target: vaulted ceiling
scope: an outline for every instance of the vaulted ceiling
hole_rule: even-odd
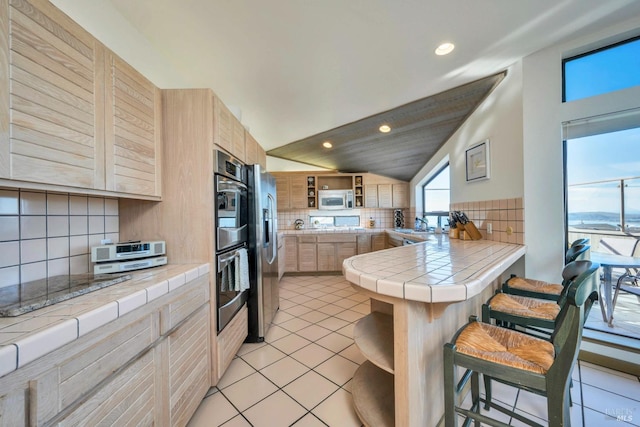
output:
[[[95,0],[91,2],[72,0],[51,0],[80,23],[91,19],[103,27],[95,36],[114,42],[114,50],[136,68],[151,71],[146,75],[151,79],[165,71],[180,78],[158,78],[160,87],[211,87],[241,120],[255,138],[269,151],[293,142],[303,141],[335,129],[338,134],[346,134],[345,125],[361,126],[370,117],[425,98],[445,96],[448,91],[499,73],[527,55],[570,38],[596,34],[604,29],[640,16],[640,0],[327,0],[317,1],[295,0]],[[126,37],[139,37],[167,63],[165,70],[155,64],[150,68]],[[449,55],[440,58],[432,52],[443,41],[455,42],[457,48]],[[351,159],[367,159],[367,143],[350,146]],[[389,163],[405,163],[414,157],[401,150],[396,150],[388,156]],[[449,132],[439,129],[425,132],[425,144],[435,146],[431,135]],[[371,168],[352,162],[338,167],[350,170]],[[95,7],[105,11],[98,16],[88,16]],[[362,131],[353,132],[363,138]]]
[[[484,99],[502,80],[506,73],[503,72],[404,105],[300,140],[268,151],[269,155],[342,172],[370,172],[402,180],[409,181],[440,148]],[[392,129],[389,133],[383,133],[378,130],[381,125],[387,125]],[[321,144],[329,141],[333,147],[327,148]]]

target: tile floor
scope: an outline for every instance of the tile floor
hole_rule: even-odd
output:
[[[325,426],[347,427],[362,425],[353,410],[350,389],[351,378],[358,365],[364,360],[351,338],[355,321],[369,312],[369,301],[356,292],[342,276],[292,276],[283,278],[280,285],[280,309],[264,342],[259,344],[244,344],[217,386],[211,389],[189,423],[189,427],[214,426],[296,427]],[[598,427],[615,424],[640,426],[640,378],[585,363],[580,363],[574,371],[572,422],[573,427]],[[538,396],[516,390],[504,385],[494,384],[494,398],[510,405],[529,416],[545,418],[546,414],[545,400]],[[517,427],[523,424],[503,417],[504,422]]]

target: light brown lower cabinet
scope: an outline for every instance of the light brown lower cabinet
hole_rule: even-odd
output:
[[[117,319],[17,370],[0,378],[0,426],[31,425],[116,425],[120,426],[157,425],[185,426],[210,386],[210,354],[209,289],[208,276],[201,276],[168,294]]]
[[[371,250],[374,251],[382,250],[386,248],[386,244],[387,238],[385,233],[381,233],[379,234],[375,234],[371,236]]]
[[[357,254],[357,234],[319,234],[317,238],[318,271],[341,271],[343,261],[348,258]]]
[[[377,233],[373,234],[367,233],[320,233],[311,235],[284,236],[284,250],[279,252],[279,264],[283,265],[283,273],[308,272],[338,272],[342,270],[343,261],[348,258],[363,253],[385,249],[386,245],[385,233]]]
[[[226,370],[237,353],[240,347],[248,335],[248,310],[246,304],[233,318],[218,335],[218,357],[217,355],[218,371],[222,375]]]
[[[303,272],[311,272],[318,271],[317,256],[317,250],[316,235],[304,235],[302,236],[298,236],[297,240],[298,258],[298,271]]]
[[[298,272],[298,258],[297,237],[293,236],[285,236],[283,245],[284,247],[284,259],[280,258],[279,263],[284,263],[284,272]]]

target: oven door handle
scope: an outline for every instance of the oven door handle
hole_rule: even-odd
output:
[[[230,188],[219,189],[218,191],[225,191],[234,190],[234,187],[238,187],[247,190],[248,188],[246,185],[240,182],[226,179],[219,177],[217,177],[217,181],[218,185],[223,184],[230,187]]]
[[[226,267],[229,263],[239,256],[238,252],[239,251],[235,250],[234,251],[227,255],[220,255],[218,258],[218,269],[219,271]]]

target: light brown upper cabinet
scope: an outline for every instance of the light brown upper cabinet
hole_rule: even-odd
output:
[[[0,177],[9,180],[2,185],[36,188],[84,193],[124,193],[119,195],[158,199],[160,195],[159,128],[159,98],[151,100],[149,118],[142,124],[144,114],[137,110],[132,112],[123,105],[132,99],[141,104],[139,85],[153,87],[137,73],[112,54],[97,40],[47,0],[0,0]]]
[[[279,173],[273,173],[276,182],[277,196],[277,210],[298,209],[303,209],[307,208],[307,176],[300,174]]]
[[[47,1],[34,1],[16,0],[9,2],[5,0],[0,2],[0,23],[3,27],[0,37],[1,84],[0,139],[0,173],[3,178],[75,187],[104,189],[104,139],[97,127],[101,123],[103,91],[101,79],[105,52],[93,37]]]
[[[235,157],[242,162],[246,162],[245,145],[245,130],[241,123],[231,112],[219,97],[215,96],[214,118],[214,143],[220,148]]]
[[[258,143],[249,132],[245,131],[245,163],[250,165],[254,164],[258,164]]]
[[[106,107],[105,116],[106,190],[126,193],[161,196],[161,190],[161,116],[162,112],[160,90],[124,61],[111,52],[107,52],[105,69],[106,89],[105,103]]]
[[[392,207],[397,208],[405,208],[409,207],[409,185],[405,183],[400,184],[392,184]]]

